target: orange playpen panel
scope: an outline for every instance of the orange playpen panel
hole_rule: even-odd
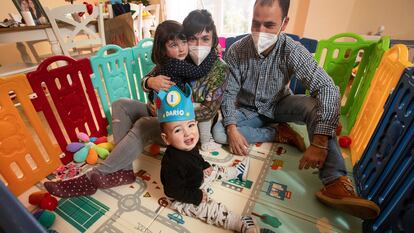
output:
[[[39,181],[55,170],[60,164],[59,156],[61,153],[59,146],[52,143],[45,130],[30,100],[30,96],[33,92],[24,74],[20,74],[13,76],[0,78],[0,174],[8,187],[16,196],[22,193]],[[33,132],[37,135],[43,147],[48,156],[43,156],[39,147],[34,140]],[[24,120],[16,106],[15,101],[20,104],[22,111],[27,118],[27,122],[34,128],[31,130]],[[15,98],[14,102],[11,98]]]
[[[359,160],[368,144],[370,139],[374,132],[384,110],[383,108],[388,97],[398,82],[405,68],[413,65],[408,60],[408,48],[404,45],[399,44],[394,46],[384,53],[382,60],[374,76],[365,101],[362,106],[361,110],[359,113],[355,124],[351,131],[350,136],[352,139],[352,143],[350,146],[352,163],[354,164]]]

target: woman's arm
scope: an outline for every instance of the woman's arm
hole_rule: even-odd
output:
[[[196,111],[196,119],[199,121],[204,121],[212,119],[216,115],[220,108],[221,103],[223,99],[223,96],[226,85],[227,84],[225,78],[228,71],[228,67],[225,63],[221,61],[217,61],[208,75],[204,78],[198,79],[192,83],[193,91],[194,102],[201,103],[199,107]]]

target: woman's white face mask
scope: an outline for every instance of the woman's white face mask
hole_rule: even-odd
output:
[[[201,64],[211,51],[211,47],[209,46],[189,46],[189,54],[191,58],[193,61],[197,66]]]
[[[253,32],[251,33],[254,44],[258,53],[259,54],[260,54],[269,48],[277,42],[278,38],[285,20],[285,17],[282,21],[280,28],[277,34],[261,32]]]

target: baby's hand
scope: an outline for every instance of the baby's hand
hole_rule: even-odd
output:
[[[204,175],[206,176],[210,176],[212,172],[212,167],[211,166],[203,170]]]
[[[203,195],[201,203],[202,202],[207,202],[208,198],[208,194],[203,191],[202,190]]]

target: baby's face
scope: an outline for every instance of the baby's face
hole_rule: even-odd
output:
[[[199,133],[197,125],[197,121],[193,120],[189,120],[185,121],[180,121],[164,123],[163,128],[163,132],[161,135],[167,145],[171,145],[177,149],[185,151],[189,151],[193,149],[196,145],[199,139]]]
[[[176,39],[175,40],[171,40],[167,41],[165,45],[166,49],[166,53],[168,57],[173,58],[180,60],[184,60],[187,57],[188,53],[188,44],[186,40]]]

